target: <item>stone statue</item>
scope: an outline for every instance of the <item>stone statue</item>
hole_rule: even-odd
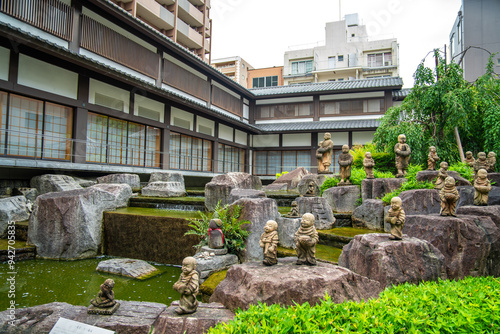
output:
[[[182,272],[179,279],[173,286],[174,289],[181,294],[179,302],[179,307],[175,308],[175,312],[180,315],[183,314],[190,314],[196,312],[198,306],[198,302],[196,296],[199,291],[199,275],[196,269],[197,263],[196,259],[193,257],[185,257],[182,263]]]
[[[302,216],[301,225],[295,235],[296,250],[298,259],[297,261],[297,265],[307,264],[308,265],[316,265],[315,251],[316,245],[319,240],[318,234],[314,225],[315,221],[314,215],[310,213],[306,213]]]
[[[387,215],[385,218],[385,222],[391,224],[391,234],[388,239],[395,240],[402,240],[403,236],[402,232],[405,221],[405,212],[402,206],[402,201],[400,197],[393,197],[391,200],[391,207],[388,211]]]
[[[316,190],[315,183],[314,181],[310,181],[308,184],[308,188],[305,194],[303,195],[306,197],[316,197]]]
[[[441,201],[441,210],[440,215],[445,216],[456,216],[456,204],[460,197],[458,191],[455,186],[455,179],[449,175],[445,180],[444,187],[440,190],[439,194]]]
[[[88,309],[88,314],[113,314],[118,308],[120,304],[115,301],[114,293],[113,290],[115,282],[111,279],[106,279],[103,284],[100,285],[100,290],[95,298],[91,300],[91,305]]]
[[[406,137],[403,133],[398,136],[398,143],[395,145],[394,149],[396,156],[396,167],[399,173],[395,176],[399,178],[406,176],[407,171],[411,154],[411,150],[408,144],[406,144]]]
[[[496,158],[496,153],[491,151],[490,153],[489,151],[487,158],[489,166],[489,169],[486,171],[491,173],[495,172]]]
[[[488,202],[488,195],[492,188],[491,184],[487,177],[487,171],[484,169],[480,169],[477,174],[477,176],[474,182],[475,193],[474,200],[474,205],[481,206],[486,206]]]
[[[292,204],[291,209],[287,217],[292,218],[296,218],[300,217],[299,211],[298,209],[298,205],[297,201],[292,201]]]
[[[211,219],[209,223],[208,237],[208,246],[213,249],[220,249],[224,248],[224,238],[223,233],[221,229],[222,223],[220,219]]]
[[[489,168],[489,163],[485,152],[479,152],[476,160],[473,166],[475,174],[475,178],[477,177],[477,173],[480,169],[484,169],[488,170]]]
[[[336,185],[347,185],[351,184],[350,180],[349,179],[351,175],[351,166],[353,162],[353,157],[349,152],[349,146],[347,145],[343,145],[342,149],[342,153],[339,155],[338,159],[338,163],[340,167],[340,175],[341,181]]]
[[[445,179],[448,177],[447,171],[448,167],[448,163],[443,161],[443,162],[440,163],[440,168],[436,179],[434,184],[434,189],[441,190],[444,186]]]
[[[273,220],[270,220],[265,223],[264,232],[261,236],[259,243],[260,247],[263,248],[264,257],[263,264],[269,266],[277,264],[277,259],[278,235],[277,230],[278,226],[277,222]]]
[[[325,133],[324,140],[319,143],[319,147],[316,152],[316,157],[318,161],[318,174],[325,174],[330,173],[329,169],[331,164],[332,158],[333,146],[333,142],[331,139],[331,133]]]
[[[373,158],[372,157],[370,152],[366,152],[365,155],[365,157],[363,161],[363,164],[367,179],[373,179],[374,177],[373,168],[374,170],[375,163]]]
[[[475,160],[471,151],[467,151],[466,153],[466,157],[464,162],[468,164],[471,167],[473,167],[475,162]]]
[[[436,164],[439,159],[440,161],[440,159],[437,154],[436,148],[433,146],[432,145],[429,149],[428,157],[427,161],[428,165],[428,170],[435,170]]]

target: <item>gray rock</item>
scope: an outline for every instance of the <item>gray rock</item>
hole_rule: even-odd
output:
[[[29,222],[28,235],[28,242],[36,246],[38,256],[43,258],[60,259],[75,259],[93,257],[100,253],[103,212],[127,205],[128,200],[132,194],[132,190],[128,184],[100,184],[88,188],[54,193],[48,193],[37,197]]]
[[[184,176],[180,173],[168,172],[160,171],[162,172],[151,172],[149,182],[155,182],[159,181],[168,182],[178,182],[182,183],[185,188]]]
[[[488,275],[488,260],[491,250],[493,244],[497,243],[500,236],[499,230],[490,217],[480,216],[462,216],[456,217],[433,215],[408,215],[402,232],[408,235],[408,236],[426,240],[439,249],[445,258],[446,273],[449,279],[453,279],[462,278],[466,276],[481,276]]]
[[[276,202],[272,199],[268,198],[258,198],[256,199],[241,199],[233,203],[232,206],[237,205],[241,206],[242,210],[241,211],[240,220],[247,220],[251,222],[246,228],[250,233],[250,234],[246,241],[246,249],[243,260],[246,261],[263,261],[263,251],[259,244],[260,238],[264,230],[264,226],[268,220],[273,220],[277,221],[280,216]]]
[[[363,200],[363,204],[354,210],[352,216],[352,226],[358,228],[363,228],[375,230],[384,230],[384,206],[382,200],[368,199],[364,201]]]
[[[259,190],[263,187],[260,178],[246,173],[236,172],[214,176],[211,181],[205,185],[205,205],[207,209],[213,211],[220,200],[222,206],[229,204],[231,199],[230,194],[233,189],[255,189]]]
[[[140,179],[138,175],[136,174],[130,174],[125,173],[121,174],[112,174],[100,177],[97,178],[97,183],[100,184],[127,184],[131,187],[134,192],[140,190]]]
[[[81,189],[83,188],[71,177],[66,175],[50,174],[44,174],[46,175],[37,176],[33,177],[30,181],[31,188],[35,188],[38,190],[38,194],[40,195],[51,192],[56,192],[72,190]]]
[[[4,232],[9,222],[13,221],[15,222],[19,222],[28,220],[30,216],[30,213],[27,207],[27,199],[23,196],[14,196],[0,199],[0,236]]]
[[[359,186],[355,185],[347,186],[333,187],[328,189],[324,191],[322,197],[326,199],[328,203],[331,207],[334,212],[345,213],[352,213],[356,207],[357,202],[360,198],[360,190]]]
[[[381,199],[386,194],[391,192],[401,187],[401,185],[407,180],[404,178],[380,178],[376,179],[366,179],[362,181],[361,192],[362,198],[364,202],[367,199]]]
[[[288,189],[290,190],[296,188],[303,177],[310,174],[309,170],[308,172],[304,167],[300,167],[286,174],[284,174],[274,181],[272,184],[286,184]]]
[[[492,184],[493,186],[500,187],[500,173],[488,173],[488,178]]]
[[[312,181],[314,188],[314,196],[319,197],[320,195],[320,189],[317,180],[317,175],[313,174],[310,174],[301,179],[297,187],[299,194],[303,196],[309,191],[309,185]]]
[[[81,177],[72,176],[76,183],[78,183],[81,187],[86,188],[97,184],[97,182],[96,178],[79,178]]]
[[[240,199],[245,198],[266,198],[266,194],[265,192],[261,190],[249,189],[232,189],[230,193],[230,203],[232,203]]]
[[[99,316],[87,314],[87,306],[76,306],[65,303],[57,302],[31,307],[16,309],[16,323],[14,327],[8,323],[9,319],[9,310],[0,312],[0,332],[8,334],[48,334],[57,321],[61,317],[72,320],[114,331],[121,334],[147,334],[151,331],[156,320],[165,309],[167,305],[156,303],[118,300],[120,307],[112,316]]]
[[[147,262],[142,260],[122,258],[116,258],[112,259],[106,260],[99,262],[96,271],[105,272],[123,276],[135,278],[139,279],[143,279],[159,273],[160,272],[158,269]]]
[[[357,235],[348,245],[344,246],[341,254],[339,258],[339,265],[347,268],[358,274],[380,282],[382,287],[401,284],[408,282],[413,284],[417,284],[423,281],[437,281],[439,278],[446,279],[444,263],[444,257],[439,250],[427,241],[404,236],[402,241],[396,241],[390,240],[388,234],[375,233],[371,234]]]
[[[197,310],[195,313],[188,316],[180,316],[175,313],[175,308],[178,307],[178,301],[174,301],[158,318],[154,324],[152,334],[202,334],[207,332],[209,328],[214,327],[221,322],[226,323],[234,319],[234,313],[227,309],[221,303],[199,303]]]
[[[326,198],[314,197],[300,197],[296,199],[298,206],[299,212],[301,216],[306,213],[312,213],[315,217],[315,227],[318,229],[331,229],[335,222],[335,218],[333,214],[331,206],[327,202]]]
[[[435,170],[434,171],[428,170],[424,171],[417,172],[416,179],[418,181],[433,183],[437,177],[439,171]],[[448,176],[452,176],[455,180],[456,187],[457,186],[470,186],[471,184],[468,180],[462,177],[461,177],[459,173],[455,171],[447,171]]]
[[[34,202],[36,198],[38,195],[38,190],[35,188],[23,187],[19,187],[21,188],[14,188],[13,193],[16,196],[22,195],[23,196],[28,200],[32,202]]]
[[[263,189],[265,191],[271,191],[269,192],[278,191],[287,191],[288,187],[286,183],[281,183],[273,184],[275,183],[264,186]]]
[[[402,201],[402,206],[405,211],[405,215],[426,214],[436,214],[440,213],[441,205],[441,201],[439,197],[439,191],[434,189],[416,189],[402,192],[399,196]]]
[[[200,256],[199,253],[194,256],[197,260],[197,268],[196,268],[200,275],[200,283],[201,283],[212,274],[218,271],[226,269],[233,265],[238,264],[238,258],[235,254],[216,255],[206,259]]]
[[[312,305],[319,304],[327,292],[334,303],[341,303],[348,300],[360,301],[377,298],[382,289],[379,282],[361,276],[345,268],[325,263],[319,262],[317,266],[299,266],[295,264],[297,258],[291,257],[278,259],[278,264],[274,266],[268,266],[255,262],[232,266],[228,271],[226,277],[216,288],[209,302],[219,302],[229,309],[234,311],[238,308],[245,310],[251,305],[260,302],[268,305],[275,304],[290,306],[307,302]]]
[[[456,188],[459,192],[460,198],[457,204],[457,208],[464,206],[469,206],[474,204],[474,200],[475,190],[473,186],[461,186]],[[493,186],[491,190],[488,195],[488,206],[496,205],[500,205],[500,187]]]
[[[301,218],[292,218],[280,217],[278,221],[278,227],[279,245],[283,247],[288,248],[295,249],[296,246],[294,241],[295,235],[301,225]]]
[[[165,182],[167,181],[156,181],[154,182],[150,182],[146,187],[142,188],[141,193],[143,196],[158,197],[181,197],[186,195],[186,191],[184,185],[184,183],[171,181]]]

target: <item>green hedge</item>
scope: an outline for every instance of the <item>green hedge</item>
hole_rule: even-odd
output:
[[[238,311],[234,320],[226,324],[220,324],[207,332],[213,334],[228,333],[386,333],[500,333],[500,283],[497,278],[488,277],[468,278],[458,281],[425,282],[419,285],[405,284],[390,288],[382,292],[379,298],[360,303],[350,302],[335,305],[327,295],[321,305],[311,306],[307,303],[284,308],[277,305],[254,304],[246,311]]]

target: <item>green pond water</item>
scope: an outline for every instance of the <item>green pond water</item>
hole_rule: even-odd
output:
[[[180,267],[168,265],[151,263],[163,273],[145,280],[139,280],[95,271],[98,263],[103,260],[109,259],[111,257],[98,257],[100,258],[72,261],[34,260],[19,261],[14,264],[17,272],[15,284],[16,289],[15,296],[16,307],[20,308],[55,302],[66,302],[73,305],[89,306],[91,299],[95,297],[99,290],[100,285],[108,278],[112,278],[115,282],[114,292],[117,300],[127,300],[156,302],[168,305],[174,300],[178,300],[180,296],[172,287],[179,277],[181,272]],[[0,263],[0,311],[6,310],[9,305],[10,300],[8,296],[9,286],[7,279],[11,276],[7,263]]]

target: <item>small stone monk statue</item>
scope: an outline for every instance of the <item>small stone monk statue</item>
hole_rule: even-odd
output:
[[[439,194],[441,201],[441,210],[440,215],[445,216],[456,216],[456,205],[460,197],[458,191],[455,186],[455,179],[449,175],[445,180],[444,187],[440,190]]]
[[[301,221],[301,225],[295,235],[296,250],[298,259],[296,263],[298,265],[306,264],[311,266],[316,265],[316,260],[315,256],[316,244],[318,243],[319,239],[318,233],[314,225],[315,221],[314,215],[310,213],[305,213],[302,217]]]
[[[491,151],[490,153],[489,151],[487,158],[489,167],[490,168],[486,171],[491,173],[495,172],[496,158],[496,153]]]
[[[296,218],[300,217],[299,211],[298,209],[298,205],[297,201],[292,201],[291,208],[291,209],[288,215],[289,218]]]
[[[408,167],[411,153],[411,150],[408,144],[406,144],[406,137],[403,133],[398,136],[398,143],[395,145],[394,149],[396,157],[396,167],[398,171],[396,177],[401,178],[405,176],[407,172]]]
[[[349,146],[347,145],[343,145],[342,149],[342,153],[340,154],[338,159],[338,163],[340,167],[340,175],[341,181],[337,184],[340,185],[347,185],[351,184],[350,180],[349,179],[351,175],[351,166],[353,162],[353,157],[349,152]]]
[[[479,152],[476,160],[473,166],[475,174],[475,178],[477,177],[477,173],[480,169],[484,169],[488,170],[489,168],[489,163],[485,152]]]
[[[375,164],[375,162],[371,155],[371,152],[366,152],[365,155],[365,157],[363,161],[363,164],[367,179],[373,179],[374,177],[374,175],[373,171]]]
[[[264,232],[261,236],[259,243],[260,247],[263,248],[264,257],[263,264],[268,266],[277,265],[277,259],[278,235],[277,230],[278,226],[277,222],[273,220],[270,220],[265,223]]]
[[[220,249],[224,248],[224,238],[223,233],[221,229],[222,223],[220,219],[211,219],[209,223],[209,228],[208,233],[209,237],[208,242],[208,246],[213,249]]]
[[[385,218],[385,222],[391,224],[391,234],[388,239],[395,240],[402,240],[403,236],[402,232],[405,221],[405,212],[402,206],[402,201],[400,197],[393,197],[391,200],[391,207],[388,211],[387,215]]]
[[[474,160],[473,153],[471,151],[467,151],[466,154],[465,160],[464,162],[468,164],[470,167],[474,167],[473,166],[475,162],[475,158]]]
[[[91,300],[91,305],[88,310],[88,313],[93,314],[112,314],[118,309],[119,305],[115,300],[113,289],[115,284],[114,280],[110,279],[106,279],[103,284],[100,285],[100,290],[95,298]]]
[[[443,161],[443,162],[440,163],[440,168],[436,179],[434,184],[434,189],[440,190],[441,189],[445,186],[444,185],[445,180],[448,176],[447,172],[448,168],[448,163]]]
[[[196,312],[198,306],[198,302],[196,298],[199,291],[199,275],[196,269],[197,263],[196,259],[193,257],[185,257],[182,263],[182,272],[179,279],[173,286],[174,289],[181,294],[179,302],[179,306],[175,310],[176,313],[180,315],[183,314],[190,314]]]
[[[488,195],[492,188],[491,184],[487,177],[487,171],[484,169],[480,169],[477,174],[477,176],[474,182],[475,193],[474,200],[474,205],[481,206],[486,206],[488,202]]]
[[[316,156],[318,163],[318,174],[326,174],[330,173],[329,169],[331,164],[332,158],[333,147],[334,145],[331,139],[331,133],[324,133],[324,141],[321,141],[317,150],[316,151]]]
[[[434,146],[430,146],[432,147],[429,147],[428,159],[427,160],[428,166],[428,170],[435,170],[436,164],[439,159],[440,159],[437,154],[436,148]]]

